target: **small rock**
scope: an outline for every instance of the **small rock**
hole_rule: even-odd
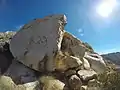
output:
[[[82,83],[80,79],[77,75],[72,75],[69,79],[69,85],[72,90],[81,90],[81,87]]]
[[[88,59],[83,58],[83,63],[84,67],[86,70],[90,69],[90,65],[88,61],[86,60]]]
[[[102,90],[100,86],[101,86],[99,81],[98,81],[94,79],[92,81],[91,79],[88,83],[88,90]]]
[[[55,60],[56,66],[56,70],[62,71],[66,71],[67,69],[74,68],[78,67],[82,65],[82,61],[78,58],[73,56],[67,56],[61,53],[58,53]]]
[[[36,81],[36,77],[35,72],[31,69],[27,67],[21,63],[17,62],[19,61],[14,60],[13,61],[9,68],[5,73],[4,75],[11,77],[13,81],[17,84],[22,84],[30,82]]]
[[[53,78],[55,77],[49,76],[42,76],[41,78],[40,76],[40,81],[39,81],[42,85],[43,83],[43,86],[41,90],[64,90],[65,84],[57,79]]]
[[[87,90],[87,86],[81,86],[81,90]]]
[[[38,87],[36,86],[40,84],[39,83],[38,81],[36,81],[32,82],[26,83],[22,85],[18,85],[18,87],[25,87],[26,89],[24,90],[37,90],[34,88]],[[40,89],[39,88],[39,90],[40,90]]]
[[[95,71],[91,70],[79,70],[78,73],[79,77],[82,78],[83,81],[88,81],[92,79],[96,78],[97,73]]]
[[[4,76],[0,76],[0,84],[2,84],[6,86],[11,86],[12,88],[15,87],[16,87],[16,86],[10,77]]]

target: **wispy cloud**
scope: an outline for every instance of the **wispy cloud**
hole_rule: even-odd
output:
[[[112,49],[103,50],[99,51],[96,51],[101,55],[102,54],[106,54],[110,53],[117,52],[120,50],[116,48],[112,48]]]
[[[80,36],[84,36],[83,32],[82,34],[81,32]]]
[[[82,33],[83,31],[80,27],[78,30],[79,33]]]
[[[84,36],[84,32],[83,29],[79,28],[77,31],[80,36]]]
[[[18,30],[23,27],[23,23],[22,25],[19,25],[15,27],[17,30]]]

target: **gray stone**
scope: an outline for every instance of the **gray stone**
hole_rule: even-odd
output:
[[[88,83],[88,87],[87,90],[102,90],[102,87],[100,87],[100,82],[94,79],[92,81],[91,79]]]
[[[100,55],[96,54],[88,53],[86,51],[84,58],[86,58],[89,62],[91,66],[91,68],[95,70],[98,74],[103,73],[106,69],[106,65],[103,59]]]
[[[80,79],[77,75],[72,75],[69,80],[69,85],[72,90],[81,90],[81,87],[82,83]]]
[[[79,77],[83,79],[81,80],[88,81],[95,78],[97,74],[95,71],[91,70],[79,70],[78,73]]]
[[[81,86],[81,90],[87,90],[87,86]]]
[[[40,90],[40,88],[36,89],[37,85],[39,85],[39,82],[37,81],[33,81],[35,82],[31,82],[20,85],[16,86],[19,88],[22,87],[26,88],[24,89],[27,90]],[[20,89],[18,89],[18,90],[19,90]],[[21,90],[22,90],[22,89],[21,88]]]
[[[43,86],[41,90],[64,90],[65,84],[59,80],[51,76],[42,76],[41,78],[40,76],[40,81],[39,81],[42,85],[43,83]]]
[[[17,84],[28,83],[28,82],[32,82],[36,80],[36,76],[33,70],[32,70],[21,63],[17,62],[19,61],[14,60],[13,61],[8,70],[7,69],[7,73],[6,71],[4,75],[11,77],[13,81]]]
[[[83,63],[84,67],[86,70],[90,69],[90,65],[87,59],[83,58]]]

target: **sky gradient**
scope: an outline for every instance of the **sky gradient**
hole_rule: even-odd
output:
[[[103,17],[99,15],[96,11],[97,6],[103,1],[101,0],[0,0],[0,32],[2,32],[10,30],[17,30],[23,25],[27,23],[31,20],[35,18],[41,18],[48,15],[55,14],[64,14],[67,16],[68,22],[68,23],[65,28],[66,30],[74,35],[84,42],[88,42],[93,48],[96,52],[101,53],[115,52],[119,52],[120,50],[120,6],[118,5],[116,9],[108,16],[110,17]]]

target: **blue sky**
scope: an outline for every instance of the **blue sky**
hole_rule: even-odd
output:
[[[87,42],[93,47],[95,51],[101,53],[116,52],[120,51],[120,15],[119,4],[117,7],[109,16],[110,17],[103,17],[98,14],[96,10],[96,9],[103,0],[0,0],[0,31],[16,30],[23,25],[31,20],[35,18],[41,18],[48,15],[53,14],[64,14],[66,15],[68,19],[68,23],[65,28],[67,31],[73,34],[81,40],[85,42]]]

